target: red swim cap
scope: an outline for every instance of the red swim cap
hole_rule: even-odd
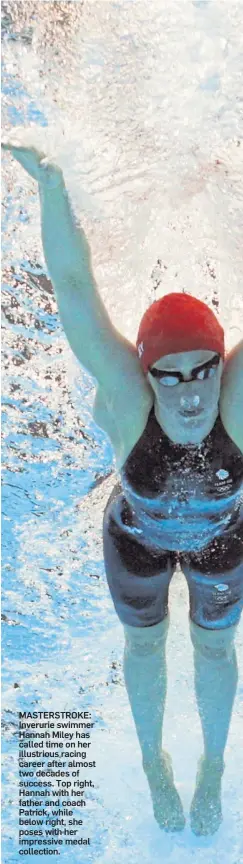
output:
[[[147,373],[149,367],[163,356],[169,354],[195,350],[211,350],[224,356],[224,332],[215,315],[205,303],[188,294],[182,293],[170,293],[152,304],[145,313],[141,321],[136,344],[140,361],[145,373]]]

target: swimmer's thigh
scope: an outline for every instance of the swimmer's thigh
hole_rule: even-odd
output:
[[[136,541],[133,537],[129,536],[115,523],[111,513],[112,504],[106,508],[103,526],[103,537],[104,559],[107,580],[114,606],[119,618],[123,624],[142,628],[152,626],[162,621],[168,615],[168,589],[176,564],[176,557],[173,553],[165,551],[154,552]]]
[[[227,628],[238,623],[243,607],[243,523],[231,532],[227,531],[213,541],[209,545],[199,552],[180,555],[180,563],[188,584],[190,603],[190,617],[193,622],[201,627],[213,630]]]

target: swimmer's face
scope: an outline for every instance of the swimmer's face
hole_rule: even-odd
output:
[[[218,414],[218,407],[223,361],[219,354],[212,351],[197,350],[168,355],[164,356],[150,367],[147,377],[155,395],[155,415],[162,428],[171,440],[175,443],[198,445],[207,436],[213,427]]]

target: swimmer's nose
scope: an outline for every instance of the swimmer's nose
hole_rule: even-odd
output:
[[[197,395],[192,396],[194,397],[190,397],[186,398],[182,396],[180,399],[180,404],[183,409],[188,410],[198,407],[200,403],[200,397]]]

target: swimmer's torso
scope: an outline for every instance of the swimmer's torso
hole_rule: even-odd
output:
[[[144,432],[127,459],[121,471],[122,492],[113,500],[112,516],[118,526],[125,532],[147,546],[179,551],[201,548],[209,544],[212,539],[225,531],[230,530],[243,518],[243,455],[227,434],[219,417],[210,433],[200,445],[191,447],[173,443],[162,430],[152,409]]]

